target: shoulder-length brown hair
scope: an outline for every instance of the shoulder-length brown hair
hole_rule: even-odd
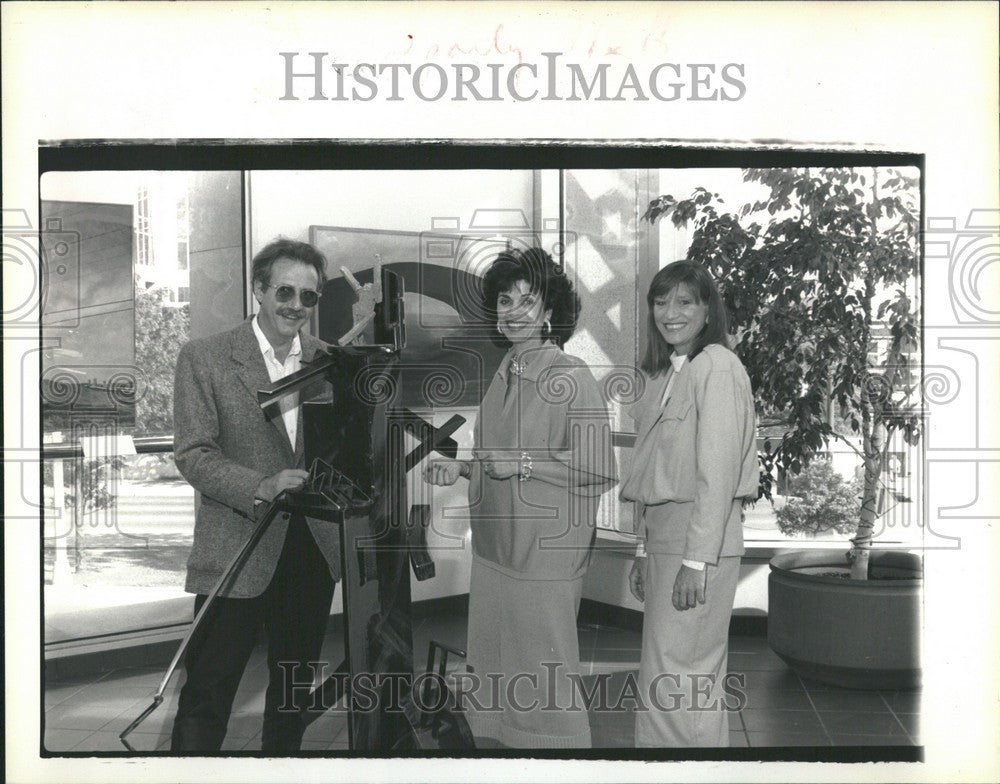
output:
[[[708,303],[707,322],[695,339],[692,351],[688,355],[689,361],[697,356],[707,345],[716,344],[729,348],[728,317],[715,281],[704,268],[693,262],[682,260],[671,263],[660,270],[652,279],[646,299],[648,311],[647,322],[647,348],[640,367],[651,376],[659,375],[669,367],[669,358],[674,348],[664,340],[654,321],[653,306],[655,299],[665,295],[680,284],[686,285],[699,304]]]

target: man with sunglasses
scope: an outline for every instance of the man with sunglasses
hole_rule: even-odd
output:
[[[280,238],[264,247],[253,259],[252,281],[259,312],[229,332],[190,341],[178,354],[174,400],[175,458],[180,472],[200,494],[192,549],[187,566],[186,592],[194,593],[196,614],[234,556],[248,539],[263,506],[283,491],[300,487],[307,476],[304,458],[300,401],[330,394],[329,383],[322,381],[263,410],[257,405],[257,390],[299,369],[325,346],[303,331],[317,303],[326,276],[324,255],[307,243]],[[318,662],[340,564],[339,545],[333,527],[296,515],[276,518],[226,595],[217,597],[185,656],[186,680],[180,695],[171,741],[172,752],[219,751],[225,738],[236,692],[262,625],[267,634],[269,682],[265,697],[261,750],[283,754],[300,750],[304,728],[298,705],[306,695],[314,672],[308,662]]]

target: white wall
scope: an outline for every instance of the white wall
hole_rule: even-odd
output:
[[[318,225],[419,232],[432,230],[436,219],[458,218],[460,230],[468,230],[477,210],[522,210],[530,225],[532,209],[532,170],[490,170],[424,171],[395,170],[391,171],[252,171],[249,178],[251,230],[251,255],[279,235],[308,242],[310,225]]]
[[[114,172],[102,171],[83,172],[71,171],[54,171],[44,173],[40,179],[40,197],[44,200],[89,202],[111,204],[124,204],[135,205],[140,186],[148,183],[155,177],[162,176],[158,173],[145,171],[118,171]]]

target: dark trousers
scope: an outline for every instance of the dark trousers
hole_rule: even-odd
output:
[[[262,595],[248,599],[216,598],[186,652],[185,663],[187,678],[181,692],[171,740],[172,752],[219,751],[225,736],[235,695],[262,625],[267,635],[269,681],[265,698],[262,751],[293,752],[300,749],[305,728],[299,708],[308,706],[308,685],[314,672],[307,663],[319,660],[335,585],[325,559],[301,515],[292,516],[280,558],[270,584]],[[196,614],[208,596],[198,595],[195,601]]]

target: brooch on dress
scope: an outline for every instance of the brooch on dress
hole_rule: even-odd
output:
[[[516,358],[512,358],[509,364],[509,372],[514,375],[521,376],[526,368],[526,363],[522,361],[520,363]]]

